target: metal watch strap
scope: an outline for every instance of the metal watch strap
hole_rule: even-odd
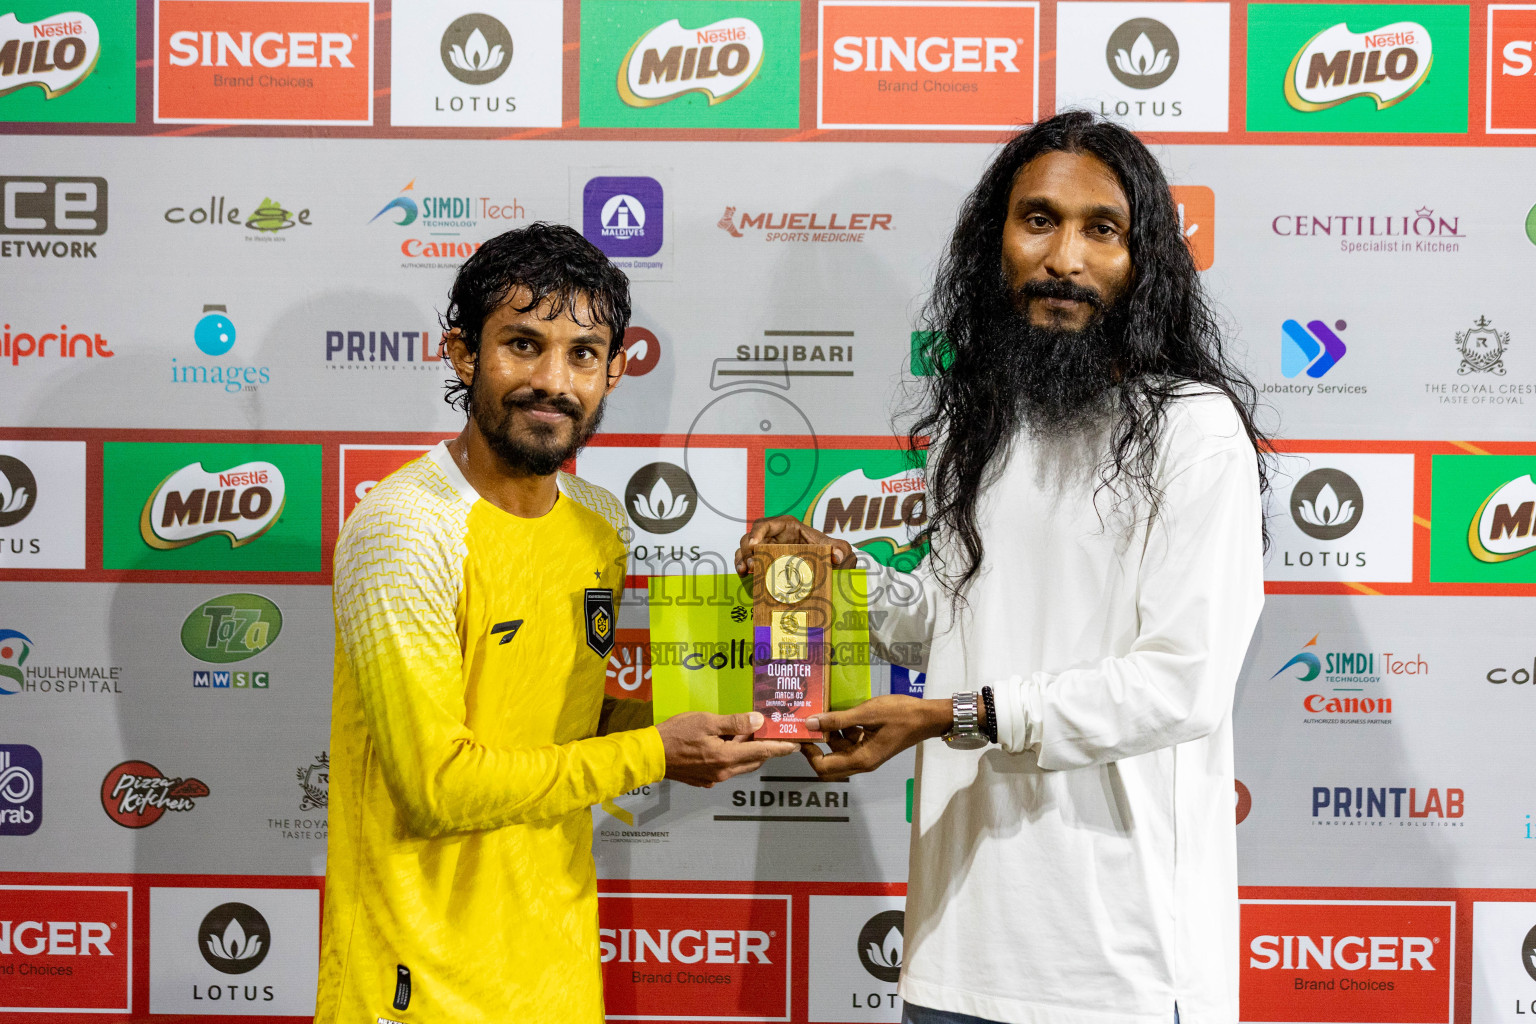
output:
[[[950,748],[960,750],[974,750],[986,745],[987,741],[981,730],[980,724],[981,714],[979,695],[973,691],[956,692],[952,697],[953,711],[953,726],[941,737]]]

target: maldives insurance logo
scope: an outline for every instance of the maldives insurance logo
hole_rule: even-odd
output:
[[[633,127],[794,128],[799,124],[799,5],[781,0],[688,0],[684,2],[590,0],[581,7],[581,122],[583,126]]]
[[[1466,132],[1469,13],[1467,7],[1442,5],[1330,4],[1256,4],[1249,7],[1248,72],[1248,129],[1266,131],[1384,132]]]

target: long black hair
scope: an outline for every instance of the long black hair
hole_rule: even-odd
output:
[[[1268,489],[1269,440],[1255,424],[1256,388],[1225,351],[1219,322],[1206,300],[1166,179],[1155,157],[1130,131],[1083,111],[1068,111],[1023,131],[1004,147],[963,205],[951,241],[939,263],[935,286],[919,319],[925,334],[918,356],[932,371],[921,380],[920,415],[908,434],[911,450],[928,454],[927,495],[930,534],[944,541],[945,561],[935,567],[937,577],[958,601],[980,570],[984,553],[976,511],[987,469],[1027,422],[1026,407],[1006,376],[996,372],[998,339],[988,327],[1011,302],[1001,268],[1003,231],[1015,178],[1030,161],[1049,152],[1087,153],[1099,159],[1116,174],[1130,204],[1131,224],[1127,238],[1133,277],[1115,305],[1114,325],[1119,333],[1114,378],[1102,399],[1113,414],[1108,456],[1099,469],[1100,490],[1119,479],[1146,497],[1155,517],[1161,496],[1155,481],[1157,446],[1169,402],[1195,380],[1230,397],[1255,450],[1261,489]],[[1267,549],[1267,532],[1262,521],[1257,525]]]

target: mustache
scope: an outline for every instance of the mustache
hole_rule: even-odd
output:
[[[510,393],[503,400],[503,406],[508,409],[513,408],[528,410],[539,408],[558,412],[580,422],[582,418],[582,409],[573,399],[563,395],[545,396],[531,389]]]
[[[1097,290],[1061,279],[1051,279],[1027,281],[1015,290],[1014,295],[1017,307],[1021,307],[1032,299],[1056,299],[1085,302],[1101,313],[1105,307],[1104,297]]]

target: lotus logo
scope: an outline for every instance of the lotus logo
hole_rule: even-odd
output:
[[[268,923],[256,909],[244,903],[230,902],[216,907],[205,916],[198,930],[199,948],[205,961],[220,972],[233,975],[247,973],[261,964],[270,950],[271,935]]]
[[[1352,33],[1344,22],[1332,25],[1309,40],[1293,58],[1286,73],[1284,92],[1288,103],[1296,110],[1311,112],[1330,108],[1358,97],[1371,97],[1379,111],[1403,101],[1426,82],[1433,58],[1432,41],[1423,24],[1403,20],[1366,33]]]
[[[698,504],[698,489],[687,472],[675,464],[657,461],[642,467],[630,479],[625,489],[625,506],[636,525],[646,532],[658,535],[670,534],[682,529],[692,519]]]
[[[1292,489],[1290,507],[1294,522],[1306,535],[1319,540],[1336,540],[1350,533],[1358,524],[1363,513],[1363,495],[1358,485],[1350,476],[1336,469],[1324,468],[1311,471],[1301,478]]]
[[[869,974],[884,982],[894,983],[899,980],[904,948],[904,911],[892,910],[877,914],[865,923],[858,936],[858,954],[861,963]]]
[[[1137,18],[1123,23],[1110,35],[1106,48],[1106,58],[1112,73],[1122,84],[1135,89],[1150,89],[1162,84],[1172,76],[1178,65],[1179,51],[1177,39],[1168,27],[1155,19]]]
[[[656,106],[692,92],[703,94],[712,106],[737,95],[751,83],[764,63],[765,39],[757,24],[743,17],[731,17],[694,29],[684,29],[675,18],[644,33],[620,62],[617,85],[622,102],[635,107]]]
[[[19,631],[7,629],[0,629],[0,695],[11,695],[20,692],[25,681],[23,667],[31,651],[31,640]]]
[[[1302,674],[1295,677],[1297,681],[1311,681],[1321,674],[1321,660],[1318,655],[1307,649],[1316,647],[1320,633],[1312,638],[1305,644],[1302,652],[1294,656],[1281,667],[1270,679],[1274,679],[1294,666],[1301,666]]]
[[[472,13],[458,18],[446,29],[440,42],[440,54],[444,67],[454,78],[471,85],[485,85],[501,77],[509,66],[513,47],[510,33],[500,21],[487,15]]]
[[[1528,474],[1504,483],[1485,499],[1472,518],[1468,533],[1468,545],[1473,556],[1482,562],[1493,563],[1508,561],[1536,550],[1536,481]]]
[[[1522,943],[1521,954],[1522,965],[1529,976],[1536,982],[1536,927],[1533,927],[1526,935]]]
[[[0,527],[9,527],[25,519],[35,504],[37,492],[35,476],[26,464],[13,456],[0,455]]]

